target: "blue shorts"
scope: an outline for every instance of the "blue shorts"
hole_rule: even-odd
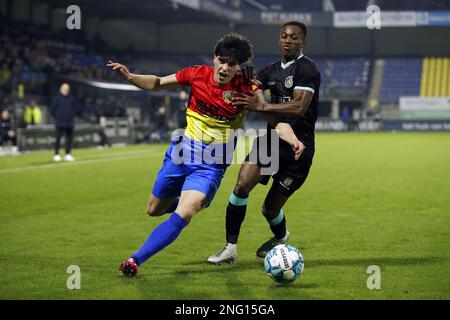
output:
[[[212,201],[219,187],[226,169],[225,165],[199,163],[174,163],[171,155],[174,148],[179,142],[173,142],[166,151],[162,167],[159,171],[152,191],[152,194],[160,198],[176,197],[180,196],[181,191],[190,190],[200,191],[206,195],[209,201],[209,205]]]

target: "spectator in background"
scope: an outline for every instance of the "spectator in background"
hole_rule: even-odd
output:
[[[0,86],[3,86],[7,84],[11,77],[11,71],[7,64],[7,63],[3,62],[0,68]]]
[[[168,131],[169,127],[168,126],[168,120],[169,120],[165,105],[163,104],[159,106],[155,115],[151,120],[151,127],[149,133],[149,140],[152,141],[156,141],[160,142],[162,140],[166,138]]]
[[[379,122],[381,122],[381,113],[379,111],[375,111],[374,115],[373,116],[374,121]]]
[[[94,124],[98,125],[100,122],[100,114],[96,106],[93,102],[92,98],[88,97],[85,101],[82,112],[82,118],[88,122],[92,124]],[[106,135],[104,128],[101,125],[99,131],[100,140],[100,144],[97,149],[101,149],[107,146],[111,148],[111,143]]]
[[[55,96],[51,104],[50,111],[55,120],[56,134],[54,161],[61,161],[62,159],[59,153],[61,139],[64,133],[66,138],[65,147],[65,153],[64,161],[73,161],[75,160],[71,153],[73,140],[74,124],[74,118],[77,113],[77,109],[74,98],[70,94],[70,87],[67,83],[63,83],[60,88],[59,94]]]
[[[14,108],[14,104],[12,100],[10,95],[6,94],[8,95],[3,96],[0,107],[0,110],[8,109],[9,110],[13,110]]]
[[[42,116],[42,112],[38,105],[37,106],[36,100],[32,99],[30,105],[25,108],[23,116],[23,119],[26,126],[31,126],[39,124],[41,121]]]
[[[0,155],[4,155],[3,144],[6,142],[11,141],[12,145],[12,154],[14,155],[18,154],[17,141],[15,128],[13,122],[11,118],[10,113],[7,109],[6,109],[1,112],[0,119]]]
[[[94,103],[93,104],[93,99],[89,97],[87,97],[83,106],[82,113],[82,118],[91,123],[97,123],[99,120],[99,113]]]
[[[20,81],[17,85],[17,97],[19,100],[23,100],[25,97],[25,87],[22,81]]]
[[[347,127],[347,130],[350,131],[350,113],[348,107],[344,107],[341,114],[341,119],[346,127]]]
[[[189,97],[186,91],[185,92],[184,90],[180,92],[180,103],[178,109],[176,113],[177,121],[178,128],[186,128],[187,124],[186,117],[186,111],[188,103],[188,99]]]
[[[359,123],[362,119],[361,110],[357,108],[355,108],[354,110],[353,108],[352,121],[352,130],[354,131],[358,131],[359,129]]]

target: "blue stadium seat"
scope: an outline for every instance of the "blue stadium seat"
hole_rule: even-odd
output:
[[[385,59],[385,63],[381,88],[379,98],[380,103],[387,104],[397,104],[400,96],[416,96],[420,95],[420,86],[422,66],[422,58],[390,58]]]

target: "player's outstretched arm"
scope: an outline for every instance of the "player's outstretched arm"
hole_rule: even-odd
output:
[[[275,127],[280,138],[281,139],[289,143],[291,146],[295,154],[295,160],[298,160],[305,148],[304,144],[298,139],[294,132],[292,128],[288,123],[280,122]]]
[[[293,94],[293,99],[287,102],[283,103],[279,103],[273,104],[262,101],[255,94],[245,95],[243,94],[233,100],[234,105],[243,105],[245,110],[258,112],[265,113],[269,113],[278,115],[291,116],[301,116],[305,113],[309,106],[311,102],[313,95],[311,91],[296,89]]]
[[[120,76],[132,84],[144,90],[154,91],[158,90],[174,88],[178,86],[178,82],[174,73],[171,75],[160,77],[153,75],[143,75],[131,73],[126,66],[109,60],[107,66],[118,73]]]
[[[267,122],[273,127],[277,130],[278,136],[283,140],[290,144],[295,154],[295,160],[297,160],[301,155],[305,148],[304,144],[298,139],[293,130],[290,124],[284,122],[280,122],[275,116],[267,114],[262,113],[262,115]]]
[[[305,148],[304,144],[297,138],[292,128],[288,123],[282,122],[278,119],[278,117],[272,114],[266,113],[260,113],[263,117],[270,125],[276,129],[278,134],[280,138],[290,144],[295,154],[295,159],[298,159]],[[257,98],[258,103],[264,103],[264,97],[261,90],[260,90],[255,93],[256,100]]]

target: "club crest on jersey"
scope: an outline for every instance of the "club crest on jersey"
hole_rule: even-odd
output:
[[[293,76],[290,76],[286,78],[284,84],[285,87],[288,88],[292,88],[293,84]]]
[[[233,98],[234,92],[232,91],[224,91],[223,94],[223,98],[224,102],[229,103],[231,103]]]
[[[288,188],[290,187],[293,182],[293,179],[290,177],[286,177],[283,182],[284,185]]]

